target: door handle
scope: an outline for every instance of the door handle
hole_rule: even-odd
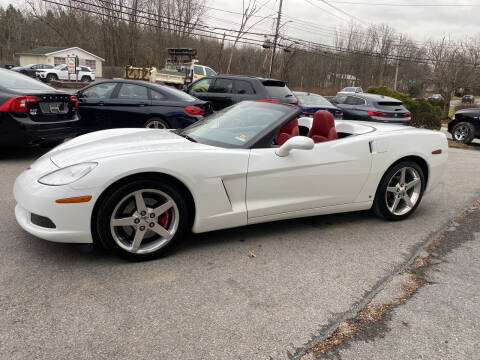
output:
[[[104,102],[102,101],[100,101],[99,104],[100,106],[104,106]]]
[[[145,106],[147,104],[144,102],[142,102],[137,105],[141,106]]]

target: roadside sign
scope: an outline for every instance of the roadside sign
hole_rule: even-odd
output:
[[[73,74],[76,73],[76,59],[73,57],[67,57],[67,62],[68,72],[69,74]]]

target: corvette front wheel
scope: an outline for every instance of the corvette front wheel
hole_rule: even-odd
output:
[[[373,206],[373,210],[379,216],[391,220],[403,220],[412,214],[417,208],[421,201],[425,187],[425,179],[424,174],[421,168],[416,162],[409,161],[405,161],[397,164],[389,169],[383,177],[377,190]]]
[[[167,182],[160,182],[153,180],[135,180],[118,188],[105,199],[100,206],[95,220],[97,232],[99,239],[104,246],[124,258],[139,261],[157,258],[166,252],[172,245],[180,240],[187,229],[189,222],[188,206],[181,192],[173,185]]]

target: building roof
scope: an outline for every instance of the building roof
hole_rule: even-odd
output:
[[[83,49],[78,47],[62,47],[42,46],[44,47],[40,47],[23,51],[15,53],[17,54],[15,55],[36,55],[47,56],[52,55],[59,52],[67,50],[76,49],[84,52],[103,61],[105,61],[106,60],[102,58]]]

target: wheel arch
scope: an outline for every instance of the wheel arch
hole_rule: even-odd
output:
[[[151,112],[146,115],[146,119],[144,124],[146,124],[151,121],[157,119],[164,121],[169,127],[171,130],[172,126],[172,125],[165,115],[159,114],[155,112]]]
[[[103,200],[117,188],[122,185],[135,180],[151,180],[160,181],[162,180],[167,181],[178,187],[187,200],[189,210],[191,214],[189,229],[191,229],[195,220],[196,214],[196,210],[195,201],[192,193],[188,187],[179,179],[169,174],[158,172],[142,172],[139,173],[128,175],[117,180],[104,189],[96,201],[92,212],[90,224],[93,240],[98,239],[97,230],[95,224],[99,207]]]
[[[389,170],[396,165],[401,162],[407,161],[411,161],[417,163],[423,171],[425,179],[425,190],[428,186],[429,174],[429,168],[428,164],[426,160],[420,156],[416,155],[409,155],[400,158],[391,164],[384,172],[382,176],[382,179]],[[377,187],[379,186],[378,184]]]

